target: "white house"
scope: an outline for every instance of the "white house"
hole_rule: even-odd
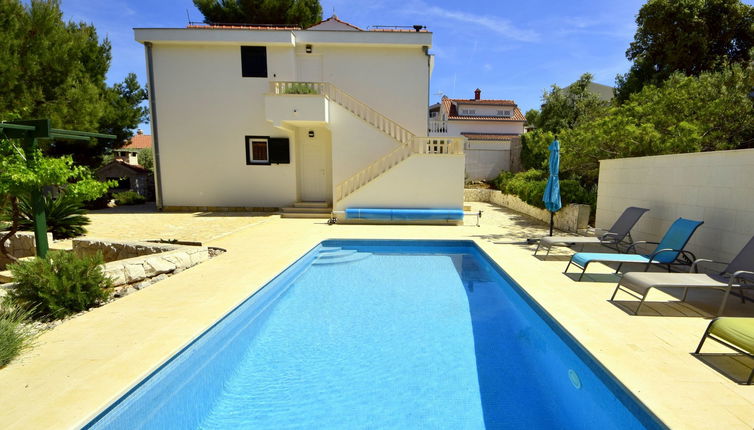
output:
[[[426,104],[433,57],[428,53],[433,34],[422,30],[363,30],[333,17],[307,29],[275,26],[227,26],[205,25],[182,28],[135,28],[135,39],[145,45],[149,81],[153,146],[157,176],[157,203],[160,208],[205,207],[282,208],[287,213],[311,210],[300,207],[325,206],[318,211],[330,213],[330,204],[337,213],[348,208],[413,208],[462,209],[464,157],[462,137],[427,138]]]
[[[481,89],[475,89],[474,99],[453,99],[443,96],[441,102],[429,107],[429,136],[454,136],[461,135],[467,138],[465,146],[466,162],[466,179],[475,180],[496,178],[501,170],[516,171],[520,169],[520,156],[521,146],[520,137],[524,132],[525,118],[513,100],[503,100],[481,99]]]

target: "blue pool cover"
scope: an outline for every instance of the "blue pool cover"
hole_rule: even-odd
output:
[[[108,429],[485,429],[623,429],[666,428],[657,419],[471,241],[392,241],[336,240],[318,245],[90,422],[85,428]]]
[[[463,210],[459,209],[400,209],[378,208],[349,208],[345,210],[347,220],[348,219],[385,220],[463,220]]]

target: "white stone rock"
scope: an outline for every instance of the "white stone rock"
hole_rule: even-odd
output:
[[[173,271],[176,267],[175,264],[163,258],[159,257],[151,257],[146,259],[145,265],[145,269],[148,276],[153,276]]]
[[[126,282],[131,283],[143,280],[146,276],[144,268],[142,264],[126,264],[124,266],[126,278]]]

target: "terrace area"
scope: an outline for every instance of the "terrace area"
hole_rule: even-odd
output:
[[[507,209],[485,203],[472,203],[472,210],[484,210],[479,228],[469,218],[464,226],[353,225],[327,225],[324,220],[282,219],[277,215],[242,213],[158,213],[146,205],[137,211],[109,210],[91,212],[90,236],[125,240],[170,239],[201,241],[204,245],[225,248],[228,252],[135,293],[74,318],[41,335],[33,348],[0,372],[1,399],[4,428],[65,428],[81,426],[113,401],[308,250],[326,238],[462,239],[475,241],[604,366],[671,428],[751,428],[754,423],[754,392],[747,386],[738,384],[747,374],[747,368],[724,348],[711,365],[691,355],[718,304],[720,292],[697,293],[681,304],[677,298],[656,292],[640,316],[630,315],[631,302],[608,303],[615,284],[609,268],[594,269],[594,275],[579,283],[562,274],[570,250],[557,250],[546,260],[532,255],[534,247],[525,240],[546,234],[547,225]],[[754,307],[731,299],[725,315],[752,316]],[[710,342],[704,352],[714,352],[716,347]]]

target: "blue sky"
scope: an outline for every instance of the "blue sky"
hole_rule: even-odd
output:
[[[438,102],[441,93],[453,98],[471,98],[476,87],[482,88],[482,98],[514,99],[523,111],[539,107],[542,93],[553,84],[564,86],[576,80],[583,72],[593,73],[596,82],[612,85],[616,74],[626,72],[630,65],[624,56],[635,31],[635,17],[644,0],[533,0],[513,2],[492,1],[400,0],[321,0],[325,18],[335,12],[339,18],[361,27],[376,25],[426,25],[434,34],[432,52],[437,56],[431,83],[430,103]],[[101,36],[111,40],[113,58],[108,80],[113,82],[122,80],[128,72],[136,72],[142,84],[146,83],[143,47],[133,40],[133,27],[184,27],[187,23],[187,11],[192,21],[202,21],[202,16],[189,0],[62,0],[62,8],[66,19],[93,23]]]

